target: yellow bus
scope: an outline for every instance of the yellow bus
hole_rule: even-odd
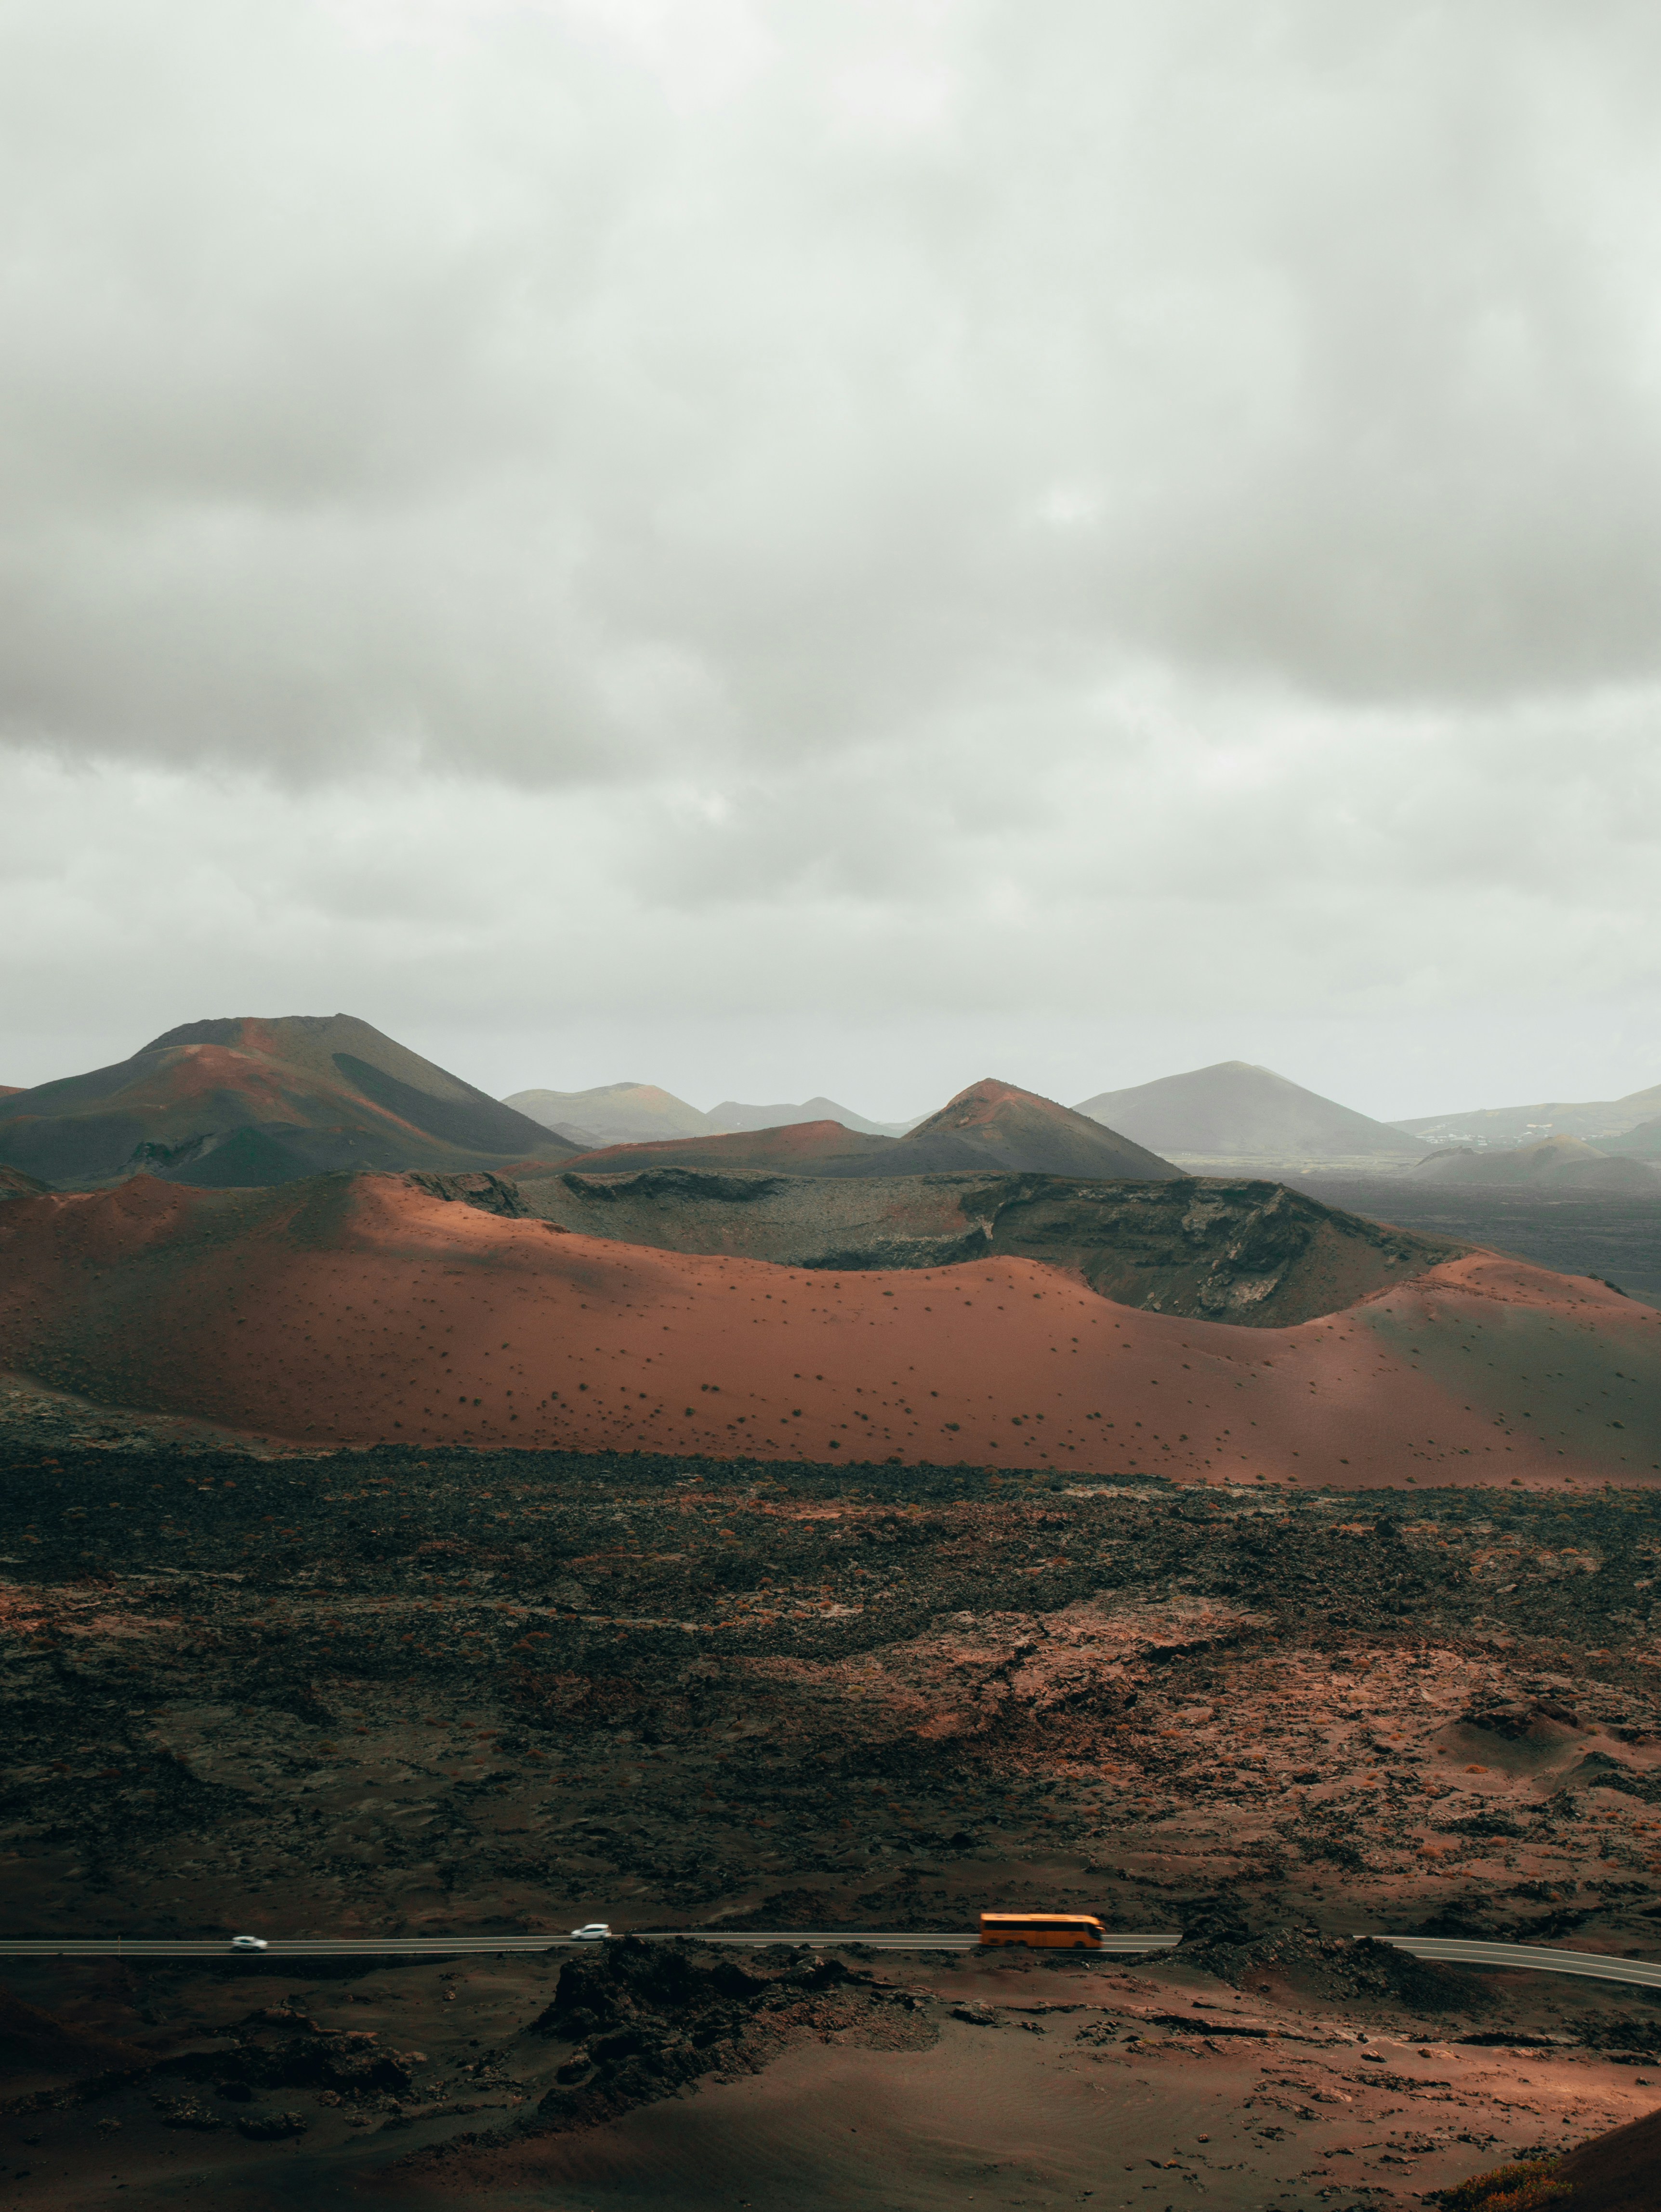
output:
[[[980,1942],[982,1946],[1020,1945],[1036,1948],[1096,1948],[1102,1942],[1104,1931],[1098,1917],[1091,1915],[1066,1913],[1015,1913],[984,1912],[980,1917]]]

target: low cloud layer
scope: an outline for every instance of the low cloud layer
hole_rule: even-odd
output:
[[[179,1],[159,23],[98,0],[26,0],[0,24],[0,185],[11,216],[0,283],[0,829],[12,1082],[131,1050],[146,1030],[205,1012],[353,1008],[502,1085],[655,1079],[699,1097],[829,1090],[874,1114],[912,1112],[989,1067],[1071,1096],[1238,1052],[1384,1113],[1657,1081],[1657,718],[1661,692],[1661,331],[1654,302],[1661,27],[1640,9],[1231,7],[697,0]]]

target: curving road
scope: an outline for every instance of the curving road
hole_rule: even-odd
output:
[[[1423,1959],[1453,1963],[1561,1973],[1661,1989],[1661,1966],[1641,1960],[1554,1948],[1491,1943],[1463,1940],[1385,1936],[1372,1939]]]

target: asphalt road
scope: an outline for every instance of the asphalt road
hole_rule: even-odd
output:
[[[1445,1962],[1556,1972],[1661,1989],[1661,1966],[1639,1960],[1552,1948],[1497,1944],[1458,1940],[1387,1936],[1375,1939],[1425,1959]]]
[[[536,1954],[584,1948],[572,1936],[538,1934],[355,1938],[270,1938],[264,1954],[232,1953],[227,1936],[198,1939],[156,1938],[0,1939],[0,1957],[257,1958],[299,1960],[343,1957],[418,1959],[486,1954]],[[1451,1939],[1385,1936],[1374,1938],[1424,1959],[1477,1966],[1561,1973],[1661,1989],[1661,1965],[1564,1948],[1488,1943]],[[761,1948],[777,1944],[866,1948],[870,1950],[971,1952],[980,1948],[977,1933],[958,1929],[921,1933],[837,1930],[718,1931],[691,1929],[679,1931],[637,1931],[645,1941],[674,1941],[679,1936],[737,1948]],[[1174,1931],[1109,1932],[1094,1954],[1136,1955],[1175,1948],[1182,1938]]]
[[[289,1958],[380,1956],[417,1959],[453,1955],[533,1953],[587,1948],[571,1936],[538,1934],[521,1936],[355,1938],[271,1938],[264,1954],[232,1953],[228,1937],[199,1939],[101,1938],[58,1939],[0,1939],[0,1957],[248,1957]],[[683,1936],[704,1942],[751,1948],[779,1944],[844,1947],[857,1944],[871,1949],[972,1951],[980,1948],[977,1933],[958,1929],[929,1933],[810,1930],[721,1932],[694,1929],[675,1931],[637,1931],[645,1941],[672,1941]],[[1132,1954],[1172,1948],[1181,1941],[1178,1932],[1111,1933],[1097,1949],[1098,1953]]]

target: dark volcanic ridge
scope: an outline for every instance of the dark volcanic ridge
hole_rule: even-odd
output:
[[[686,1253],[741,1255],[788,1267],[849,1272],[955,1266],[998,1253],[1065,1268],[1107,1299],[1153,1312],[1207,1317],[1255,1327],[1281,1327],[1336,1311],[1461,1255],[1466,1245],[1413,1234],[1335,1210],[1276,1183],[1209,1179],[1108,1181],[1006,1172],[825,1179],[747,1170],[722,1172],[664,1164],[600,1173],[595,1163],[520,1178],[435,1182],[428,1187],[503,1213],[526,1212],[586,1235]]]
[[[107,1185],[141,1171],[204,1188],[273,1185],[334,1170],[466,1167],[571,1157],[580,1149],[349,1015],[263,1019],[246,1018],[197,1022],[166,1033],[123,1063],[0,1097],[0,1162],[63,1188]]]

